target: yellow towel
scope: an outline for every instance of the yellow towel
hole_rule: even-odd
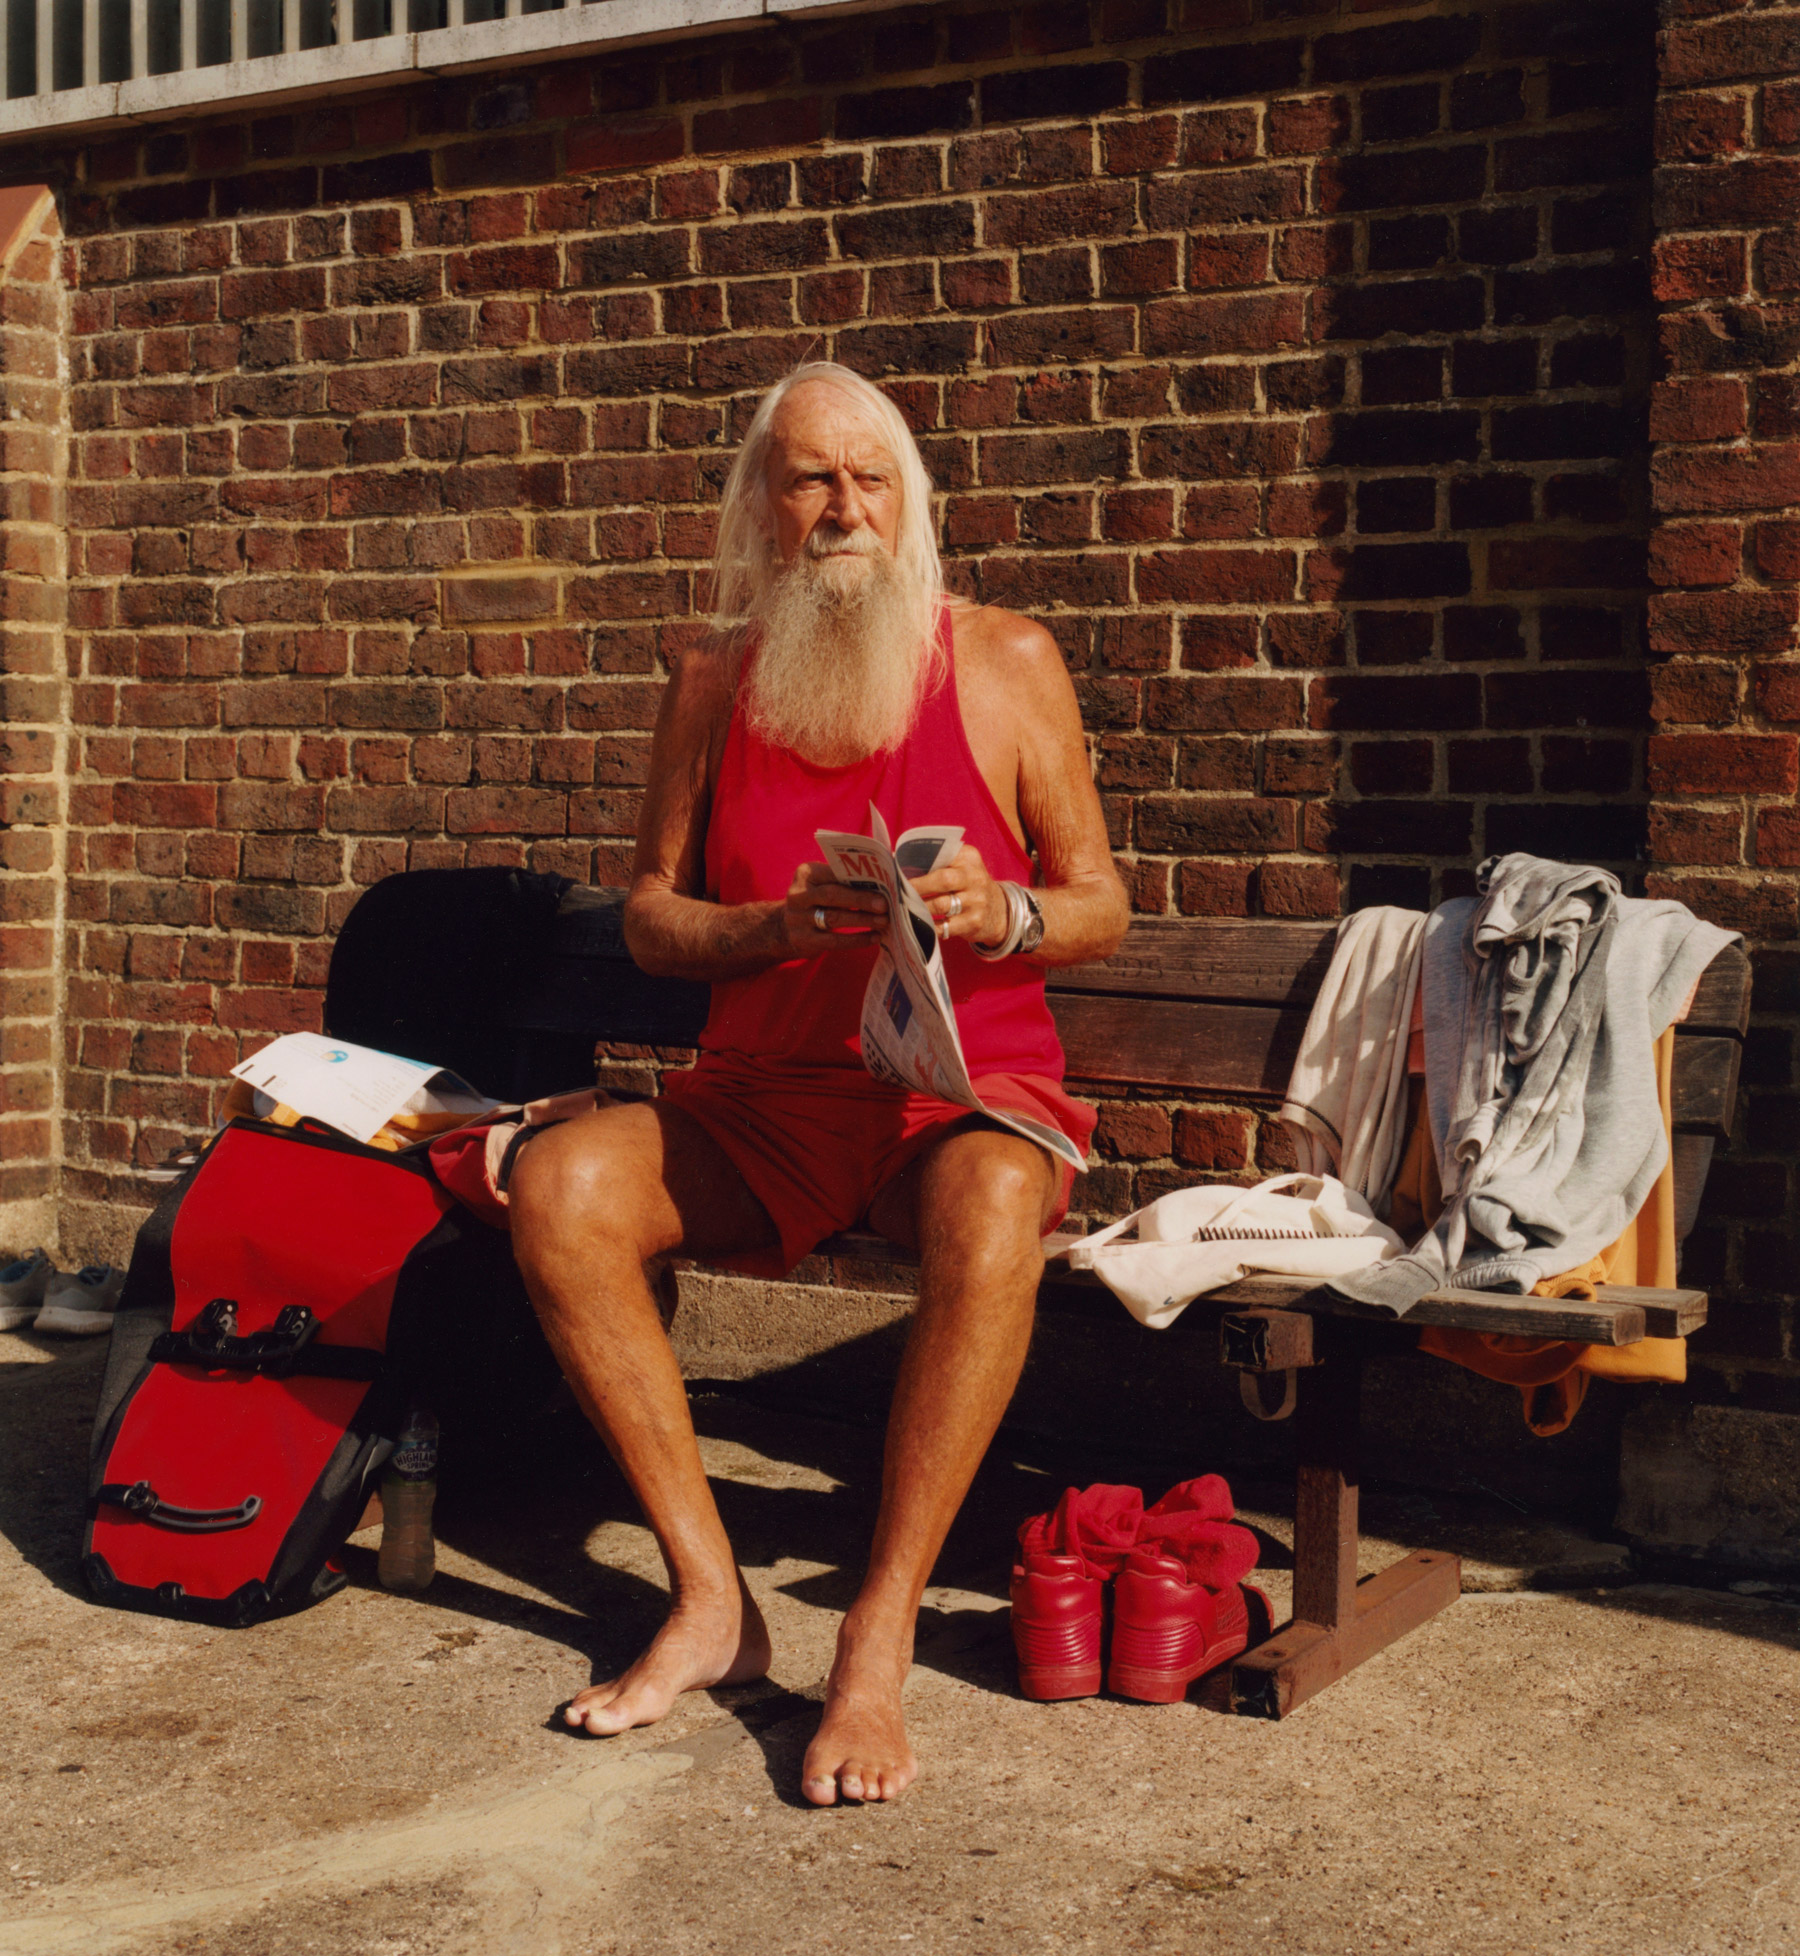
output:
[[[1429,1327],[1421,1329],[1419,1348],[1520,1390],[1526,1422],[1533,1432],[1545,1436],[1565,1430],[1581,1407],[1589,1378],[1680,1383],[1686,1378],[1686,1341],[1682,1338],[1647,1338],[1629,1346],[1608,1346]],[[1666,1164],[1635,1219],[1612,1244],[1578,1268],[1536,1285],[1532,1295],[1594,1298],[1599,1283],[1671,1288],[1676,1280],[1673,1160]],[[1390,1204],[1389,1223],[1411,1242],[1435,1222],[1443,1201],[1422,1093],[1418,1092],[1408,1142]],[[1666,1136],[1671,1132],[1671,1083],[1675,1032],[1672,1025],[1659,1037],[1654,1050],[1659,1099]]]

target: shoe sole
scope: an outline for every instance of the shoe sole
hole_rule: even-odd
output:
[[[64,1307],[45,1306],[36,1316],[36,1329],[41,1332],[77,1336],[95,1335],[108,1331],[114,1323],[115,1313],[111,1311],[80,1311]]]
[[[42,1307],[38,1305],[21,1306],[9,1305],[0,1305],[0,1331],[17,1329],[28,1325],[38,1318]]]
[[[1041,1702],[1098,1696],[1102,1681],[1102,1667],[1098,1661],[1090,1665],[1066,1669],[1019,1668],[1020,1694],[1029,1701]]]

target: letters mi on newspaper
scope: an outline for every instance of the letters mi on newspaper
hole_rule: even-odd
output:
[[[908,881],[949,863],[962,847],[964,832],[960,827],[921,827],[908,830],[892,844],[882,815],[870,804],[871,837],[816,831],[823,858],[837,882],[884,895],[893,924],[872,970],[861,1007],[861,1043],[864,1065],[874,1077],[967,1107],[1042,1146],[1079,1171],[1085,1163],[1066,1136],[1048,1124],[984,1103],[969,1078],[934,921]]]

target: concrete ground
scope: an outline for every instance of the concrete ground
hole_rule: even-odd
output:
[[[1011,1530],[1074,1479],[1169,1481],[1210,1464],[998,1446],[947,1552],[924,1620],[908,1704],[924,1777],[898,1805],[815,1812],[797,1799],[797,1770],[877,1483],[879,1433],[714,1396],[697,1403],[711,1473],[779,1651],[769,1685],[690,1696],[663,1727],[604,1742],[565,1735],[550,1716],[569,1692],[627,1659],[658,1615],[660,1567],[615,1472],[571,1424],[549,1421],[524,1472],[508,1486],[446,1485],[439,1578],[423,1599],[388,1596],[375,1583],[372,1534],[350,1548],[351,1588],[303,1615],[236,1633],[96,1609],[77,1576],[82,1470],[102,1349],[0,1335],[0,1865],[3,1956],[303,1956],[663,1956],[667,1953],[1149,1951],[1790,1952],[1800,1945],[1800,1598],[1633,1584],[1620,1552],[1488,1505],[1396,1492],[1365,1495],[1370,1567],[1413,1545],[1463,1551],[1473,1594],[1280,1725],[1101,1700],[1033,1707],[1014,1695],[1003,1601]],[[1239,1490],[1265,1541],[1266,1583],[1281,1615],[1288,1585],[1279,1489]]]

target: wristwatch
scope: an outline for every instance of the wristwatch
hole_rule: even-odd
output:
[[[1007,905],[1008,927],[1002,938],[995,944],[970,943],[975,955],[986,961],[997,961],[1016,954],[1030,952],[1040,946],[1045,934],[1045,924],[1039,903],[1030,888],[1013,881],[1005,881],[1000,884]]]
[[[1024,927],[1018,938],[1017,953],[1027,954],[1036,950],[1044,939],[1046,927],[1040,905],[1033,891],[1027,886],[1015,885],[1019,890],[1028,914]]]

